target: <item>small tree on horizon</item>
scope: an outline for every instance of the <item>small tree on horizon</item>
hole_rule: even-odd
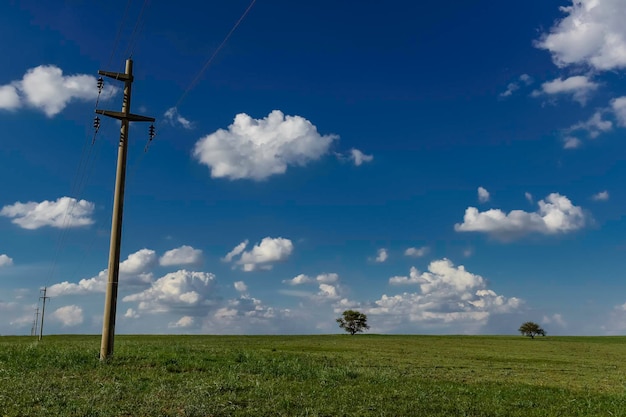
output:
[[[343,329],[352,335],[363,331],[370,328],[367,323],[367,316],[364,314],[357,311],[351,310],[347,310],[343,312],[342,317],[336,319],[336,322],[339,323],[339,327]]]
[[[528,321],[522,324],[518,330],[523,336],[527,336],[532,338],[533,340],[536,335],[546,336],[545,330],[540,327],[537,323]]]

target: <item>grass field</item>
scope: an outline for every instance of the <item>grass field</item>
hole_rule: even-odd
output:
[[[99,336],[48,336],[40,343],[29,337],[0,337],[0,416],[506,416],[626,416],[626,337],[549,337],[532,340],[524,337],[330,335],[315,336],[117,336],[114,359],[105,365],[98,360]]]

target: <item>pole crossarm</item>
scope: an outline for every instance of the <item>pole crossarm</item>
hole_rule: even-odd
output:
[[[98,70],[98,74],[101,75],[118,80],[127,82],[125,81],[133,82],[134,78],[132,74],[114,72]]]
[[[155,118],[140,115],[132,114],[126,114],[122,112],[113,111],[105,110],[100,110],[98,108],[95,112],[99,114],[120,120],[127,120],[133,122],[154,122]]]

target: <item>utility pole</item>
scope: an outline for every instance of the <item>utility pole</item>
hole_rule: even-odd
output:
[[[31,336],[36,336],[37,334],[38,328],[39,310],[39,306],[37,306],[35,313],[35,317],[33,321],[33,325],[31,331]]]
[[[38,340],[41,341],[43,337],[44,319],[45,310],[46,300],[50,298],[46,296],[47,291],[47,287],[45,287],[39,291],[43,292],[43,296],[39,296],[41,297],[39,298],[43,300],[42,306],[41,319],[39,338]]]
[[[122,224],[127,154],[129,123],[134,121],[155,122],[154,118],[130,114],[133,61],[127,58],[126,62],[125,73],[119,73],[104,71],[98,71],[99,75],[119,80],[124,82],[123,100],[121,112],[96,109],[95,113],[121,120],[121,126],[117,165],[113,212],[112,218],[111,235],[108,268],[108,281],[106,293],[100,354],[100,360],[104,361],[112,356],[114,348],[114,340],[119,271]]]

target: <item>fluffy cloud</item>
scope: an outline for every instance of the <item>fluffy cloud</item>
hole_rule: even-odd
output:
[[[606,201],[609,199],[609,195],[608,191],[604,190],[606,191],[599,192],[595,194],[592,196],[592,200],[597,201]]]
[[[539,210],[531,213],[520,210],[513,210],[507,214],[498,209],[491,209],[480,213],[476,207],[467,207],[463,223],[455,225],[455,231],[460,232],[483,232],[500,239],[507,240],[522,236],[531,233],[554,234],[572,232],[585,226],[586,218],[581,207],[573,205],[568,198],[557,193],[553,193],[538,202]]]
[[[522,300],[514,297],[509,298],[499,295],[487,288],[486,280],[482,277],[468,271],[462,266],[455,267],[453,263],[447,259],[431,261],[427,272],[419,273],[416,268],[411,268],[409,277],[392,277],[389,282],[394,285],[416,285],[420,287],[420,292],[410,293],[406,292],[392,296],[384,295],[372,304],[360,306],[368,313],[386,319],[390,325],[407,320],[411,322],[438,323],[461,323],[476,322],[483,325],[491,314],[512,312],[522,304]]]
[[[617,120],[619,125],[626,128],[626,95],[612,100],[610,104],[613,111]]]
[[[544,315],[542,321],[542,323],[547,324],[555,324],[561,327],[565,327],[567,324],[560,313],[556,313],[551,316]]]
[[[481,186],[479,186],[477,191],[478,197],[479,202],[482,203],[488,202],[490,199],[490,193],[486,189]]]
[[[602,133],[610,131],[613,127],[613,123],[607,120],[603,120],[603,115],[601,111],[596,111],[588,121],[576,123],[564,131],[567,135],[573,132],[582,130],[587,132],[590,138],[596,138]],[[565,139],[572,139],[573,138],[569,137]],[[567,140],[566,141],[567,146]]]
[[[16,202],[15,204],[4,206],[0,212],[0,216],[12,218],[12,222],[25,229],[36,229],[47,226],[58,228],[64,228],[86,226],[93,224],[94,220],[91,217],[94,210],[94,204],[85,200],[78,200],[68,197],[61,197],[55,201],[31,202],[26,203]]]
[[[425,246],[420,248],[411,247],[406,249],[404,253],[405,257],[406,256],[417,258],[425,256],[429,251],[428,247]]]
[[[548,95],[567,94],[572,95],[573,99],[580,103],[582,105],[584,105],[592,92],[598,88],[599,84],[590,81],[588,76],[574,76],[564,79],[559,78],[542,84],[541,89],[533,92],[532,96]]]
[[[194,317],[190,316],[182,316],[177,322],[171,323],[170,323],[168,327],[179,328],[187,328],[193,326],[194,322]]]
[[[208,332],[229,333],[242,333],[246,334],[255,333],[266,333],[275,334],[285,328],[294,325],[289,318],[291,314],[290,310],[286,309],[280,309],[267,306],[259,299],[243,294],[240,298],[228,300],[226,305],[216,310],[208,319],[205,323],[203,330]]]
[[[339,275],[336,273],[324,273],[318,275],[314,278],[308,276],[304,274],[301,274],[289,280],[283,280],[282,282],[292,286],[312,283],[329,284],[335,283],[339,281]]]
[[[575,149],[579,148],[582,144],[581,140],[573,136],[566,136],[563,140],[563,148],[566,149]]]
[[[232,261],[235,257],[241,255],[236,264],[240,266],[244,271],[249,272],[258,269],[272,269],[273,263],[286,260],[291,254],[293,250],[293,244],[291,240],[280,237],[276,238],[266,237],[260,243],[256,245],[249,251],[245,251],[248,241],[243,242],[233,249],[223,260],[228,261]]]
[[[589,66],[597,70],[612,70],[626,67],[626,14],[626,9],[622,0],[572,0],[571,6],[559,8],[567,15],[562,19],[557,21],[548,33],[543,35],[541,39],[536,43],[537,47],[550,51],[556,65],[563,67],[574,64]]]
[[[8,256],[5,254],[0,254],[0,267],[11,266],[13,265],[13,259]]]
[[[373,159],[373,155],[367,155],[365,154],[361,151],[355,148],[354,148],[350,150],[350,158],[353,162],[355,166],[359,166],[365,163],[371,162]]]
[[[164,114],[164,119],[172,125],[177,126],[178,125],[188,130],[193,128],[193,123],[187,119],[180,115],[176,107],[170,107]]]
[[[152,274],[148,271],[156,264],[156,254],[153,250],[147,249],[142,249],[128,256],[128,258],[120,263],[119,276],[120,283],[127,285],[143,285],[150,284],[152,280]],[[66,281],[52,285],[48,289],[48,294],[53,297],[68,295],[79,294],[102,293],[106,291],[106,287],[108,280],[108,269],[100,271],[95,277],[82,279],[77,283],[73,283]]]
[[[180,270],[166,275],[152,283],[151,287],[141,292],[125,296],[122,300],[125,302],[138,302],[138,309],[152,313],[159,312],[167,312],[173,310],[185,310],[196,315],[201,315],[210,303],[210,296],[212,295],[215,280],[215,276],[211,273]]]
[[[339,136],[333,135],[320,135],[314,125],[305,118],[298,116],[285,116],[280,110],[274,110],[264,119],[255,119],[244,113],[238,114],[228,129],[221,129],[200,139],[195,145],[193,154],[199,162],[210,167],[212,178],[244,179],[263,180],[272,175],[285,173],[288,166],[303,166],[327,153],[331,144]]]
[[[167,251],[159,260],[159,264],[162,266],[185,265],[190,265],[199,264],[202,260],[202,250],[196,249],[190,246],[184,245],[183,246]]]
[[[96,86],[97,80],[93,76],[82,74],[65,76],[61,69],[53,65],[42,65],[28,70],[21,80],[0,87],[0,109],[13,110],[26,105],[43,111],[49,118],[61,112],[71,101],[78,100],[84,101],[95,100],[98,94]],[[107,85],[104,92],[105,97],[109,97],[117,91],[116,87]]]
[[[51,316],[54,320],[59,322],[65,327],[75,326],[83,323],[83,311],[81,307],[74,305],[70,305],[61,307],[54,311]]]
[[[378,255],[374,258],[374,262],[380,263],[384,263],[388,258],[388,253],[386,249],[384,248],[380,248],[382,249],[378,249],[377,254]]]
[[[239,292],[246,292],[248,288],[246,284],[242,281],[238,281],[234,283],[234,285],[235,289]]]

